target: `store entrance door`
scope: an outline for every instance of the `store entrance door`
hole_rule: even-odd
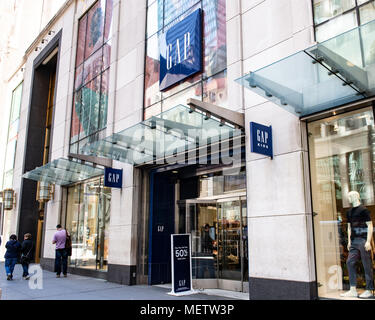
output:
[[[190,233],[192,236],[192,250],[193,284],[193,288],[217,288],[248,293],[247,235],[246,202],[245,197],[237,197],[208,200],[193,199],[178,201],[178,229],[179,233]]]

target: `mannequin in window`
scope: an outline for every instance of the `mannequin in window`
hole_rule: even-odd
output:
[[[374,289],[372,264],[371,255],[371,242],[373,230],[373,225],[371,220],[370,211],[365,207],[361,205],[359,192],[351,191],[348,194],[348,201],[352,204],[352,208],[347,211],[348,233],[348,245],[349,255],[347,261],[347,265],[349,274],[350,290],[340,295],[343,297],[358,297],[356,287],[357,278],[356,265],[357,262],[360,258],[364,268],[366,283],[366,289],[359,297],[361,298],[368,298],[372,296],[372,292]]]

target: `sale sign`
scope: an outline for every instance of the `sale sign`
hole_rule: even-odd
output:
[[[172,293],[179,293],[193,290],[192,289],[192,274],[191,251],[191,234],[171,234],[171,246],[172,268]]]

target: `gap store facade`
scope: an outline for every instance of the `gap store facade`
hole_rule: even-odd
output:
[[[14,218],[4,225],[18,234],[32,232],[40,243],[39,259],[44,268],[53,269],[54,250],[51,241],[57,223],[64,224],[73,236],[73,253],[70,259],[70,271],[124,284],[167,284],[171,282],[170,234],[192,234],[193,288],[216,288],[249,293],[249,299],[296,299],[337,298],[349,289],[353,268],[348,268],[347,211],[352,207],[347,192],[356,191],[373,220],[373,88],[374,76],[372,55],[375,9],[373,1],[288,0],[282,1],[169,0],[129,1],[108,0],[72,1],[67,2],[26,52],[25,68],[12,188],[18,196],[15,206],[6,214]],[[360,262],[356,267],[357,293],[370,289],[368,275]],[[122,185],[115,187],[107,186],[106,168],[122,169]],[[41,39],[48,37],[47,45],[40,46]],[[41,190],[49,194],[41,198]]]

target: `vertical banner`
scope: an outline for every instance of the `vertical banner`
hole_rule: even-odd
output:
[[[202,9],[198,9],[160,35],[159,37],[160,59],[160,69],[159,88],[161,92],[192,75],[202,71]]]
[[[192,271],[191,248],[191,234],[171,234],[171,243],[172,285],[172,290],[169,294],[176,295],[185,294],[189,294],[194,293],[192,287]]]

